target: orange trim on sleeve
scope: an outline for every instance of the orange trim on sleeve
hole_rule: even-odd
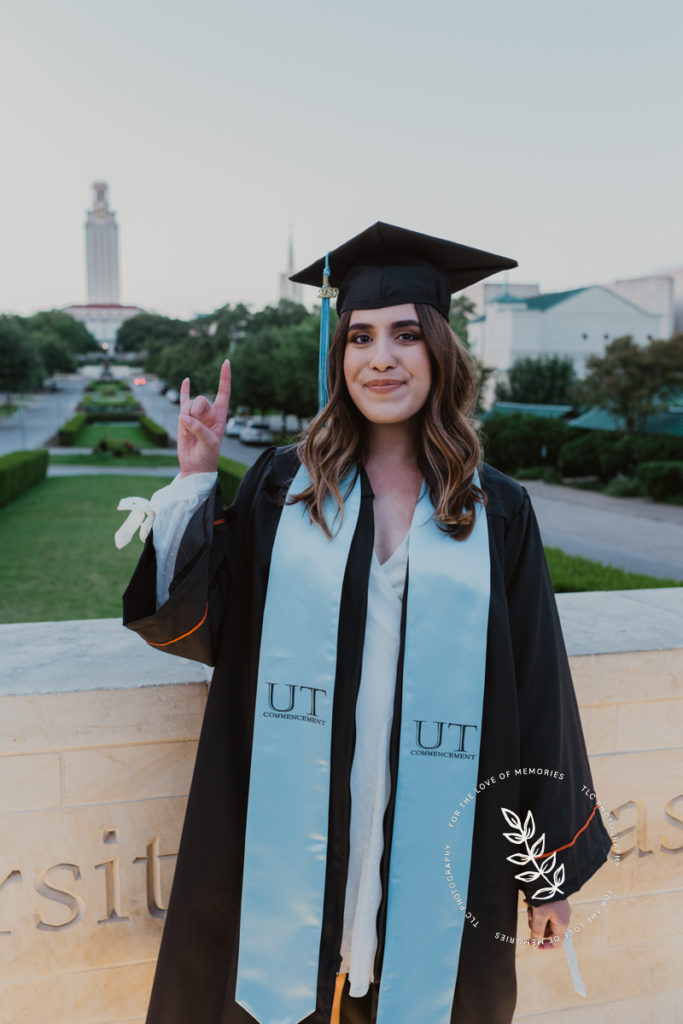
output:
[[[226,522],[225,518],[221,518],[221,519],[214,520],[213,523],[214,526],[222,524]]]
[[[208,612],[208,602],[207,602],[204,614],[199,622],[187,632],[169,641],[162,643],[155,643],[151,641],[146,641],[149,645],[157,647],[162,647],[170,645],[179,641],[190,635],[202,626],[202,625],[206,619]]]
[[[552,854],[560,852],[572,846],[577,840],[579,836],[587,827],[598,809],[597,803],[591,814],[583,826],[578,831],[572,840],[568,843],[552,851],[534,857],[533,859],[543,859],[552,855]]]

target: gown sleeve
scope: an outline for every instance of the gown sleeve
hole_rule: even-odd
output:
[[[139,634],[151,647],[214,666],[219,632],[229,598],[233,544],[238,521],[248,513],[261,480],[272,459],[273,449],[267,449],[244,475],[231,506],[224,508],[220,485],[216,480],[207,497],[193,512],[178,544],[173,574],[166,601],[157,608],[157,562],[153,530],[147,537],[143,551],[123,597],[123,625]]]
[[[182,537],[194,513],[206,500],[217,478],[217,473],[197,473],[183,478],[177,477],[166,489],[166,499],[156,514],[154,521],[153,541],[157,566],[157,609],[168,601],[171,583],[175,574],[175,567]],[[165,494],[163,490],[155,494]]]
[[[524,842],[510,845],[510,853],[523,854],[530,848],[535,856],[528,864],[515,869],[527,902],[535,906],[551,900],[561,900],[578,891],[605,861],[612,845],[597,807],[581,722],[550,576],[536,518],[526,489],[520,513],[508,524],[506,550],[506,584],[520,722],[520,821],[531,831],[533,815],[533,832]],[[513,834],[522,830],[511,828]]]

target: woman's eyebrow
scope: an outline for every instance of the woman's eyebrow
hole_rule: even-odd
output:
[[[421,327],[419,321],[412,319],[394,321],[390,326],[394,329],[408,326]],[[348,331],[357,330],[370,330],[375,328],[375,325],[368,323],[353,323],[348,326]]]

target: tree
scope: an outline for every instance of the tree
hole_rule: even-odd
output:
[[[251,315],[248,327],[249,332],[258,332],[269,329],[282,329],[303,322],[309,317],[309,313],[303,305],[288,299],[281,299],[277,306],[267,306],[263,309]]]
[[[187,339],[189,328],[186,322],[157,314],[141,313],[124,322],[117,333],[116,346],[119,351],[134,352],[146,351],[149,356],[155,354],[166,346]],[[154,370],[150,365],[147,369]]]
[[[36,345],[47,376],[60,372],[65,373],[71,373],[77,371],[77,363],[74,353],[67,343],[57,334],[48,329],[32,332],[32,338]]]
[[[475,303],[461,292],[451,300],[449,319],[450,326],[463,345],[469,350],[470,346],[467,326],[469,321],[476,310]]]
[[[11,402],[11,395],[32,390],[39,387],[45,373],[36,345],[26,330],[19,317],[0,315],[0,393],[5,393],[7,405]]]
[[[276,379],[277,405],[284,413],[291,413],[299,419],[311,417],[318,411],[318,388],[319,316],[308,314],[305,320],[281,331],[276,357],[277,374]]]
[[[472,352],[468,334],[468,323],[476,309],[475,304],[465,294],[460,294],[451,299],[449,322],[451,328],[468,353],[470,365],[474,376],[477,390],[475,413],[479,414],[483,412],[484,406],[483,400],[487,382],[494,372],[494,368],[487,366],[477,357]]]
[[[100,347],[94,336],[90,333],[83,323],[77,321],[69,315],[58,309],[38,312],[24,320],[25,326],[33,337],[46,339],[48,336],[74,355],[94,351],[99,351]]]
[[[657,380],[655,399],[658,405],[665,406],[672,404],[683,404],[681,400],[683,396],[683,334],[677,334],[667,341],[659,340],[652,340],[647,348],[648,361],[651,365],[653,377]]]
[[[572,390],[577,378],[571,358],[554,356],[528,357],[516,360],[509,371],[507,381],[500,381],[496,384],[495,397],[497,401],[509,401],[521,403],[558,404],[572,405]]]
[[[666,408],[673,397],[683,390],[683,335],[678,335],[667,341],[651,341],[647,347],[636,344],[630,335],[613,340],[606,348],[603,356],[590,356],[586,363],[588,374],[574,389],[576,399],[588,405],[595,405],[623,419],[625,432],[631,435],[642,431],[646,417],[659,409]]]
[[[271,328],[257,332],[251,332],[236,345],[230,357],[232,372],[231,404],[233,408],[244,406],[252,410],[257,409],[264,411],[278,407],[278,391],[277,387],[279,332]]]
[[[209,337],[213,338],[217,351],[229,354],[237,342],[244,337],[249,325],[252,315],[246,305],[241,302],[232,308],[228,303],[207,316],[203,316],[193,321],[192,327]]]
[[[145,365],[147,370],[155,373],[170,386],[178,389],[184,377],[190,377],[193,396],[200,393],[211,394],[215,393],[218,381],[221,359],[217,361],[215,346],[210,338],[199,336],[170,344],[148,355]]]

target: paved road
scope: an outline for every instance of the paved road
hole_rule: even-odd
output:
[[[169,482],[176,474],[177,470],[173,466],[164,467],[124,466],[120,467],[76,465],[62,464],[48,465],[47,477],[81,476],[104,475],[120,476],[165,477]]]
[[[60,382],[61,391],[29,396],[25,407],[10,417],[0,417],[0,456],[16,450],[44,447],[48,439],[53,436],[59,427],[72,416],[87,382],[84,378],[74,377]]]
[[[545,545],[558,547],[570,554],[576,554],[631,571],[683,581],[683,506],[662,505],[638,499],[612,498],[595,492],[581,491],[568,487],[549,485],[539,481],[525,481],[524,485],[530,493]]]

